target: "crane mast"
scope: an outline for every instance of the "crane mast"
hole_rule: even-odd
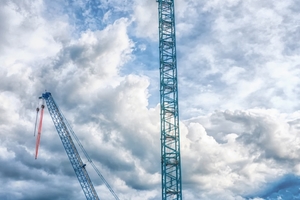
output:
[[[162,183],[162,200],[182,200],[181,168],[180,147],[179,118],[178,101],[177,67],[176,54],[175,20],[174,0],[156,0],[158,3],[159,27],[159,49],[160,71],[160,93],[161,139],[161,161]]]
[[[46,92],[42,94],[42,98],[46,101],[47,106],[53,122],[60,138],[70,161],[77,177],[80,184],[85,195],[87,200],[99,200],[99,198],[92,183],[88,174],[85,168],[85,164],[82,161],[73,141],[70,134],[71,133],[73,132],[67,121],[63,115],[60,111],[52,96],[50,92]]]

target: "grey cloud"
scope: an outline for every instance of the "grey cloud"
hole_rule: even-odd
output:
[[[179,88],[184,97],[189,96],[186,101],[191,102],[195,105],[191,110],[186,104],[181,103],[183,110],[187,110],[192,114],[204,114],[200,111],[212,111],[216,109],[246,109],[255,107],[274,108],[291,112],[299,108],[293,99],[298,95],[299,82],[297,66],[299,62],[294,62],[293,56],[298,56],[293,49],[289,57],[285,52],[285,48],[297,49],[297,44],[288,41],[297,41],[297,37],[294,33],[297,29],[294,21],[298,21],[299,15],[294,13],[292,9],[294,2],[277,3],[271,2],[266,3],[237,1],[224,2],[218,1],[203,2],[179,1],[180,8],[177,13],[177,24],[190,25],[177,29],[179,37],[177,41],[178,51]],[[228,76],[230,71],[237,67],[245,70],[234,76]],[[290,78],[285,78],[275,75],[277,71]],[[205,102],[204,98],[215,98],[210,102]],[[293,80],[281,85],[282,80]],[[202,93],[210,93],[212,97],[207,97]],[[286,39],[287,35],[291,38]]]
[[[299,156],[295,154],[298,150],[296,135],[299,131],[294,128],[299,125],[297,120],[293,120],[294,124],[281,117],[279,113],[274,110],[253,110],[244,111],[217,111],[206,118],[200,118],[185,122],[188,129],[188,140],[183,139],[183,145],[190,146],[191,152],[183,148],[183,156],[186,157],[183,166],[185,177],[191,177],[187,181],[196,182],[200,188],[205,188],[210,187],[208,183],[211,181],[216,184],[223,185],[222,188],[226,188],[222,195],[229,195],[223,198],[230,198],[230,192],[240,195],[241,199],[247,195],[259,190],[259,185],[265,187],[264,182],[265,179],[271,182],[280,176],[280,174],[289,174],[290,170],[294,168],[299,160]],[[209,199],[216,198],[217,192],[211,188],[212,193],[203,199]],[[189,165],[188,169],[184,169],[185,165],[193,161],[198,160],[194,165]],[[257,182],[256,186],[252,184],[248,185],[243,181]],[[199,123],[203,124],[204,129],[200,129],[202,127]],[[197,154],[192,152],[199,152]]]
[[[74,35],[66,33],[73,31],[71,25],[62,26],[67,20],[62,15],[47,20],[40,12],[45,5],[32,2],[32,6],[18,5],[36,17],[37,21],[31,21],[23,15],[24,26],[16,24],[17,30],[23,30],[20,40],[15,40],[19,36],[1,30],[5,36],[20,43],[3,44],[10,51],[0,55],[0,61],[6,64],[0,68],[0,137],[1,184],[0,199],[80,199],[84,197],[75,175],[51,121],[49,114],[46,110],[38,161],[34,159],[34,149],[35,139],[32,135],[37,97],[46,89],[51,92],[66,117],[88,152],[105,177],[122,199],[160,199],[160,154],[159,105],[155,106],[158,102],[149,102],[153,91],[149,89],[149,84],[157,86],[156,79],[147,77],[148,71],[141,72],[142,76],[127,70],[136,67],[133,60],[136,55],[133,50],[137,37],[143,37],[145,44],[152,44],[153,25],[157,18],[141,18],[133,24],[131,16],[117,20],[100,31],[82,30]],[[181,113],[185,122],[181,124],[181,138],[183,181],[183,191],[185,199],[240,199],[255,198],[260,190],[280,176],[287,174],[300,174],[298,150],[299,112],[292,112],[297,109],[298,79],[296,45],[284,39],[288,34],[297,39],[293,23],[299,16],[287,14],[291,7],[286,7],[284,2],[281,10],[273,4],[259,4],[241,1],[235,2],[210,1],[210,2],[179,1],[177,8],[179,28],[178,41],[180,96]],[[97,189],[105,199],[111,198],[109,193],[88,164],[88,170]],[[142,11],[148,6],[152,9],[147,11],[151,17],[156,11],[156,1],[137,3],[135,9]],[[265,8],[278,19],[282,19],[283,23],[251,10],[261,7]],[[33,46],[41,43],[31,43],[26,40],[31,35],[43,42],[47,48]],[[133,37],[127,34],[134,25],[140,32]],[[143,27],[147,23],[150,32],[145,33]],[[256,105],[261,109],[245,110]],[[273,28],[279,38],[271,36]],[[128,2],[120,2],[117,7],[121,10],[123,4]],[[12,28],[12,25],[5,23],[0,26]],[[261,15],[262,24],[255,24]],[[275,105],[276,109],[272,110],[264,109]],[[1,10],[0,18],[7,15]],[[152,74],[158,70],[147,69]],[[57,31],[53,31],[53,25],[57,25]],[[269,22],[276,23],[264,27]],[[124,13],[131,9],[124,8]],[[144,64],[150,62],[139,60]],[[104,3],[102,8],[109,5]],[[220,111],[210,112],[216,109]]]

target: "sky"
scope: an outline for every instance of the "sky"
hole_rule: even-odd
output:
[[[121,200],[161,200],[160,148],[159,64],[158,49],[158,21],[157,4],[155,0],[51,0],[1,0],[0,7],[0,200],[59,200],[68,199],[79,200],[85,198],[46,108],[45,112],[38,159],[34,160],[35,146],[34,128],[38,98],[46,90],[50,92],[93,161]],[[183,200],[209,200],[213,199],[234,200],[261,200],[300,199],[300,100],[300,3],[296,0],[275,1],[245,0],[175,0],[179,101]],[[100,199],[110,200],[114,198],[81,154]]]

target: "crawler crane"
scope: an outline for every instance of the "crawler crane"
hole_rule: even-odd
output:
[[[159,26],[159,39],[160,81],[160,94],[161,138],[161,160],[162,200],[182,200],[182,186],[180,146],[179,118],[178,101],[177,65],[175,28],[175,17],[174,0],[155,0],[158,4]],[[65,149],[87,199],[99,199],[79,155],[71,138],[70,132],[71,133],[87,156],[86,152],[83,148],[67,121],[59,110],[50,93],[46,91],[41,98],[46,101],[46,103],[51,116]],[[40,123],[38,127],[38,132],[36,150],[36,156],[37,156],[42,124],[43,107],[42,105],[41,112]],[[97,169],[96,171],[116,199],[119,199]],[[94,165],[88,156],[87,158],[94,168]],[[37,108],[37,113],[40,111]]]
[[[41,110],[36,143],[36,148],[35,159],[37,158],[39,145],[41,136],[42,124],[44,109],[44,102],[46,102],[47,107],[51,116],[53,122],[63,145],[77,177],[85,196],[87,200],[97,200],[101,199],[98,196],[89,176],[86,169],[86,164],[83,163],[81,158],[79,154],[73,141],[73,138],[77,142],[79,146],[85,155],[85,156],[92,166],[104,183],[116,200],[120,200],[119,199],[108,183],[104,178],[100,172],[96,167],[87,153],[69,124],[57,105],[54,100],[50,92],[44,92],[40,98],[42,101],[41,109],[37,108],[37,114]],[[37,123],[37,116],[35,125]]]

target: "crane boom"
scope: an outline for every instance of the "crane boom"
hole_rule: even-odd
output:
[[[67,125],[67,121],[62,114],[59,109],[52,96],[50,92],[46,92],[42,94],[42,98],[46,101],[47,106],[53,122],[60,138],[70,161],[87,200],[99,200],[99,198],[92,183],[88,174],[85,168],[85,164],[82,161],[79,154],[71,137],[70,132],[73,132],[70,126]]]
[[[84,148],[77,136],[73,131],[68,122],[66,121],[67,126],[68,126],[73,137],[77,143],[78,145],[81,149],[88,161],[101,179],[106,186],[109,190],[116,200],[120,200],[119,199],[115,192],[114,191],[103,176],[95,165],[90,157]]]
[[[181,168],[180,149],[179,119],[178,102],[177,70],[176,49],[175,26],[175,19],[174,0],[156,0],[158,3],[159,27],[159,49],[160,71],[160,106],[161,114],[160,112],[161,120],[161,162],[162,184],[162,200],[182,200]]]

